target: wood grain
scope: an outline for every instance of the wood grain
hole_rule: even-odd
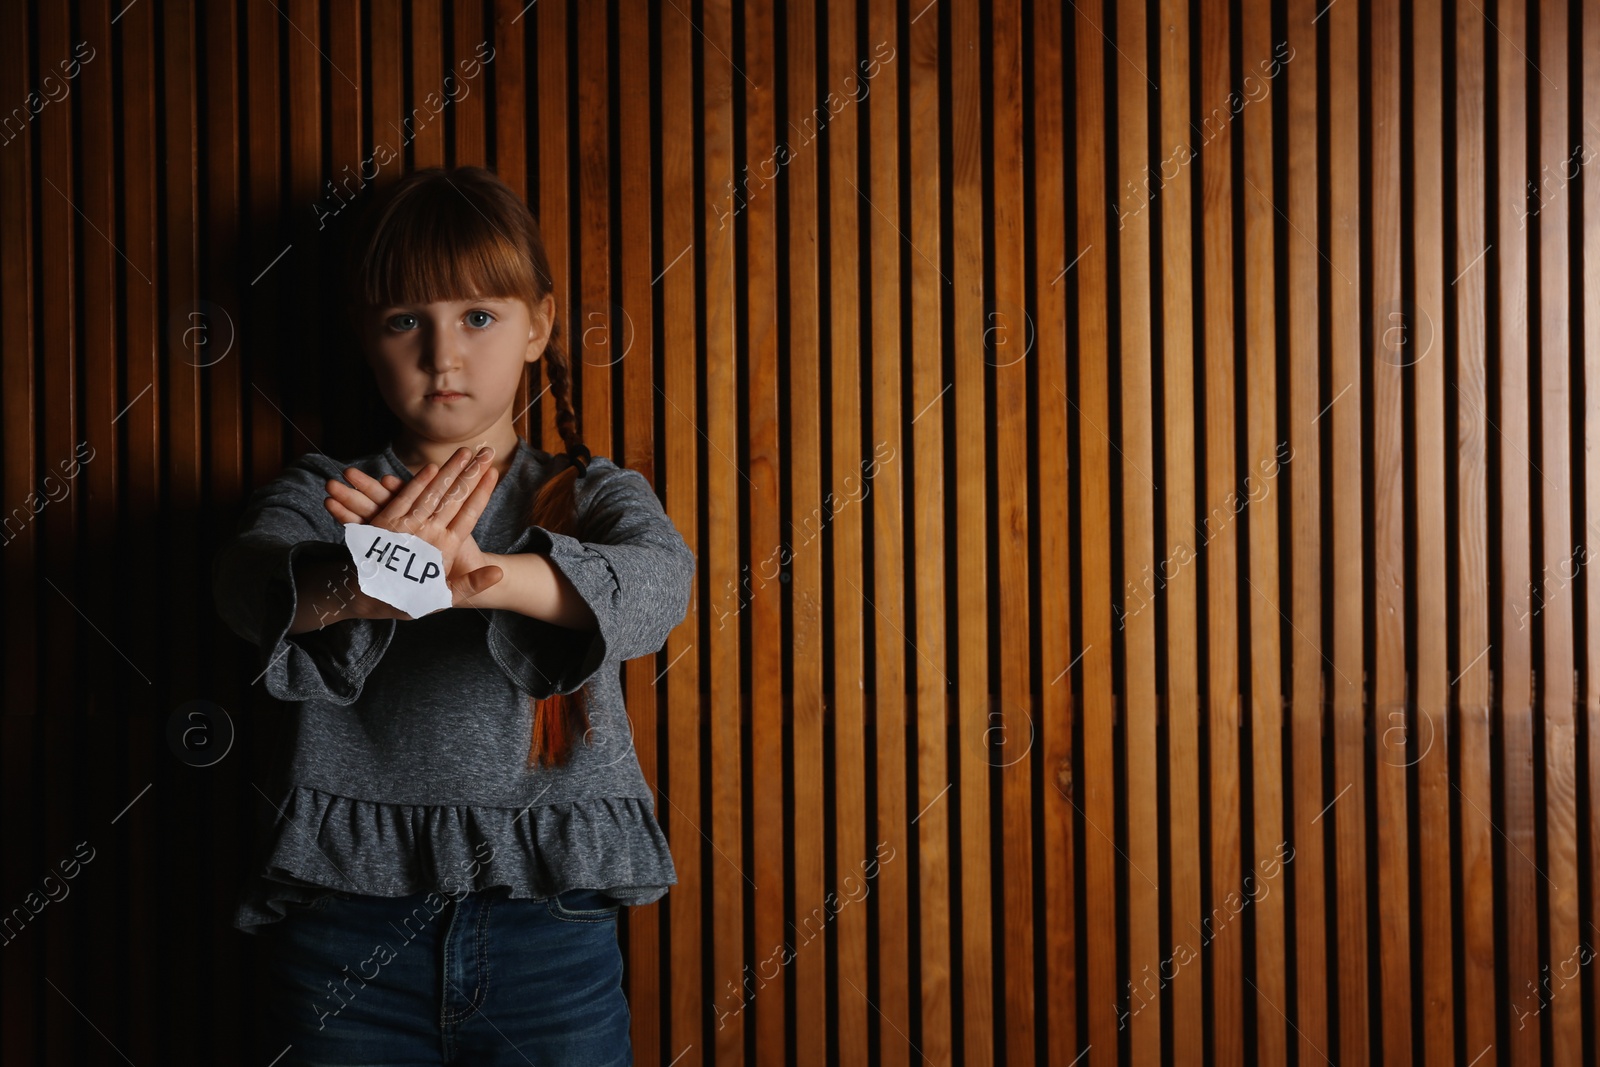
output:
[[[1084,912],[1087,1009],[1085,1056],[1098,1045],[1102,1059],[1111,1057],[1130,1006],[1118,973],[1118,895],[1116,877],[1120,854],[1114,838],[1116,793],[1113,721],[1117,713],[1112,666],[1112,609],[1116,599],[1110,578],[1114,546],[1110,474],[1112,444],[1102,428],[1109,424],[1109,370],[1108,241],[1106,166],[1109,134],[1105,109],[1104,40],[1092,7],[1074,6],[1075,72],[1076,231],[1083,249],[1073,269],[1078,297],[1076,402],[1067,396],[1076,422],[1079,469],[1083,640],[1078,667],[1083,671],[1081,771],[1073,786],[1083,824]]]
[[[1156,648],[1155,613],[1124,611],[1128,621],[1121,634],[1127,662],[1147,669],[1128,669],[1121,709],[1127,831],[1126,841],[1127,969],[1135,991],[1146,995],[1159,984],[1161,899],[1156,757]],[[1120,269],[1118,292],[1120,443],[1113,466],[1113,481],[1120,484],[1122,504],[1121,544],[1125,578],[1137,584],[1155,570],[1154,515],[1154,415],[1152,409],[1150,212],[1139,212],[1120,224],[1116,240]],[[1120,0],[1117,10],[1117,166],[1120,174],[1142,181],[1149,169],[1147,75],[1133,58],[1147,55],[1145,5],[1134,0]],[[1160,1056],[1161,999],[1150,995],[1130,1021],[1130,1055],[1135,1062],[1151,1062]]]
[[[1437,0],[1424,0],[1413,7],[1414,100],[1412,201],[1415,206],[1415,312],[1404,324],[1407,356],[1399,362],[1412,369],[1415,397],[1415,478],[1416,698],[1412,721],[1407,724],[1404,765],[1416,776],[1419,876],[1413,897],[1423,903],[1411,917],[1421,929],[1421,1036],[1426,1064],[1456,1063],[1454,1016],[1456,948],[1453,937],[1451,910],[1442,905],[1453,898],[1452,869],[1450,748],[1453,740],[1449,714],[1450,669],[1448,551],[1448,464],[1451,442],[1447,439],[1446,350],[1444,340],[1447,261],[1445,205],[1433,192],[1444,179],[1442,56],[1439,47],[1442,14]]]
[[[1491,448],[1499,457],[1498,519],[1501,655],[1499,718],[1500,816],[1487,809],[1472,814],[1491,821],[1497,833],[1498,869],[1504,872],[1503,920],[1507,991],[1503,1009],[1511,1017],[1509,1062],[1518,1065],[1541,1062],[1541,1027],[1515,1024],[1528,1015],[1539,1018],[1539,971],[1538,898],[1542,877],[1536,866],[1535,755],[1533,629],[1528,623],[1541,604],[1544,590],[1534,583],[1532,478],[1537,477],[1531,457],[1530,334],[1533,322],[1527,273],[1531,233],[1518,221],[1525,215],[1521,197],[1514,194],[1501,197],[1492,212],[1498,232],[1498,402],[1490,414]],[[1530,74],[1519,64],[1497,64],[1497,138],[1502,145],[1524,133]],[[1527,51],[1526,10],[1519,4],[1501,2],[1494,13],[1501,57]],[[1499,189],[1524,191],[1528,166],[1520,153],[1501,151],[1496,158]]]
[[[892,91],[900,66],[891,50],[898,35],[896,12],[886,4],[872,4],[867,11],[867,37],[876,65],[857,69],[841,88],[872,105],[862,113],[868,132],[867,174],[871,175],[867,229],[872,276],[870,322],[871,431],[844,484],[864,498],[871,528],[873,661],[878,682],[874,709],[876,812],[867,841],[867,865],[858,873],[877,902],[878,930],[875,952],[880,968],[874,999],[880,1021],[877,1062],[902,1067],[921,1058],[908,1037],[913,1028],[912,989],[894,976],[911,973],[910,863],[898,861],[911,855],[907,761],[908,713],[906,663],[913,650],[907,643],[906,527],[903,428],[907,415],[900,386],[906,361],[901,326],[902,294],[897,269],[901,250],[894,222],[879,205],[896,205],[902,181],[897,133],[901,123],[898,95]],[[1013,908],[1006,949],[1030,950],[1033,942],[1026,897]],[[1026,781],[1020,789],[1007,783],[1007,820],[1015,816],[1025,832],[1032,826]],[[1026,883],[1033,868],[1031,849],[1006,856],[1007,867]],[[1020,652],[1029,631],[1024,613],[1014,664],[1026,691],[1028,658]],[[1021,165],[1017,157],[1014,179],[1018,216],[1010,229],[1021,231]],[[1027,448],[1026,426],[1016,430],[1012,447]],[[774,475],[782,445],[773,427]],[[774,657],[773,688],[781,678],[781,653]],[[1015,94],[1022,93],[1020,68],[1010,79]],[[1020,284],[1022,248],[1019,241],[1015,265]],[[1032,986],[1024,979],[1018,983],[1025,994]],[[1026,562],[1026,533],[1019,537]],[[774,347],[778,345],[776,321],[772,323]],[[1025,402],[1025,382],[1015,392]]]
[[[1386,0],[1371,9],[1372,70],[1370,86],[1371,169],[1371,282],[1373,303],[1371,376],[1372,612],[1375,651],[1369,734],[1373,735],[1372,775],[1377,808],[1376,885],[1376,902],[1410,901],[1407,777],[1409,761],[1408,654],[1406,591],[1414,582],[1414,571],[1408,571],[1405,546],[1406,499],[1415,486],[1407,479],[1404,417],[1406,372],[1411,365],[1415,312],[1405,298],[1401,274],[1400,7]],[[1401,1062],[1410,1057],[1412,980],[1410,967],[1411,908],[1383,906],[1372,910],[1378,922],[1380,1034],[1383,1062]]]
[[[946,243],[941,207],[948,195],[941,171],[944,118],[941,91],[945,58],[940,52],[941,12],[924,10],[905,28],[910,48],[896,61],[904,64],[909,131],[908,174],[916,176],[904,193],[910,223],[902,256],[910,294],[910,439],[903,457],[919,504],[913,511],[915,630],[907,635],[915,650],[917,813],[911,818],[917,833],[907,852],[907,867],[918,857],[915,875],[919,904],[915,931],[920,952],[920,1041],[917,1046],[923,1057],[934,1063],[953,1062],[960,963],[955,957],[955,929],[958,918],[955,844],[949,731],[956,697],[949,677],[953,670],[946,620],[953,598],[946,584],[953,548],[947,520],[951,505],[944,478],[949,448],[950,387],[945,366],[942,321],[951,299],[942,265]]]
[[[1329,112],[1330,191],[1329,256],[1334,275],[1330,283],[1331,338],[1329,356],[1331,393],[1324,417],[1331,420],[1332,509],[1330,546],[1334,589],[1331,661],[1336,680],[1329,682],[1333,712],[1334,778],[1326,816],[1334,821],[1336,837],[1338,1040],[1333,1055],[1340,1064],[1364,1064],[1369,1061],[1368,940],[1376,916],[1368,909],[1368,875],[1366,734],[1369,715],[1363,632],[1366,618],[1363,543],[1367,518],[1363,488],[1363,410],[1366,402],[1361,365],[1360,295],[1359,112],[1353,107],[1334,107]],[[1347,102],[1357,98],[1359,79],[1358,12],[1350,6],[1329,8],[1329,95]]]
[[[1542,777],[1543,809],[1531,812],[1545,859],[1534,893],[1543,898],[1547,927],[1546,942],[1540,955],[1540,1014],[1549,1014],[1550,1040],[1545,1056],[1555,1064],[1581,1064],[1584,1054],[1578,975],[1595,933],[1581,929],[1578,851],[1574,627],[1574,581],[1579,574],[1588,532],[1575,536],[1572,501],[1571,374],[1569,283],[1571,194],[1586,150],[1570,142],[1567,96],[1541,83],[1537,127],[1538,186],[1535,201],[1539,267],[1537,335],[1530,320],[1528,333],[1538,343],[1537,460],[1530,463],[1537,477],[1536,498],[1541,506],[1537,625],[1543,652],[1536,712],[1543,743],[1535,757],[1535,774]],[[1538,69],[1562,69],[1569,45],[1567,6],[1544,1],[1538,8]]]
[[[1038,237],[1032,265],[1031,303],[1038,309],[1027,356],[1035,370],[1039,388],[1037,469],[1038,573],[1043,579],[1071,588],[1074,569],[1070,541],[1073,507],[1069,494],[1058,490],[1068,483],[1070,409],[1065,402],[1067,378],[1067,284],[1062,280],[1077,250],[1067,243],[1065,98],[1067,76],[1062,57],[1065,11],[1056,5],[1035,5],[1031,36],[1034,50],[1032,135],[1036,146],[1036,179],[1031,207]],[[1045,1063],[1070,1062],[1078,1053],[1077,996],[1078,980],[1072,787],[1074,636],[1069,597],[1040,597],[1038,626],[1042,651],[1042,695],[1037,705],[1035,743],[1040,751],[1043,849],[1034,858],[1043,869],[1043,895],[1034,912],[1042,918],[1045,979],[1035,1004],[1036,1021],[1046,1029]]]
[[[1200,93],[1202,102],[1218,102],[1202,122],[1202,283],[1204,314],[1203,354],[1197,361],[1204,374],[1204,470],[1199,527],[1205,542],[1208,728],[1206,737],[1210,850],[1202,933],[1210,953],[1212,1063],[1233,1065],[1245,1062],[1247,1047],[1244,1025],[1245,974],[1243,904],[1247,887],[1243,887],[1240,686],[1239,535],[1235,519],[1239,506],[1237,435],[1235,284],[1233,140],[1241,134],[1233,119],[1229,50],[1232,13],[1219,7],[1202,12]]]
[[[1329,982],[1329,895],[1326,890],[1330,821],[1323,816],[1333,794],[1324,770],[1329,662],[1322,642],[1325,593],[1322,566],[1329,550],[1321,488],[1325,466],[1321,423],[1326,403],[1321,387],[1322,369],[1329,359],[1321,344],[1322,294],[1319,282],[1326,269],[1321,249],[1307,235],[1320,232],[1319,174],[1325,165],[1317,133],[1319,60],[1315,23],[1323,9],[1315,0],[1296,0],[1290,5],[1288,35],[1282,45],[1275,43],[1268,69],[1287,92],[1289,162],[1286,215],[1294,237],[1287,246],[1289,363],[1286,386],[1290,403],[1289,449],[1285,459],[1291,538],[1291,716],[1293,832],[1286,886],[1292,885],[1295,918],[1293,938],[1297,1000],[1293,1022],[1299,1063],[1326,1061],[1331,1044],[1330,1006],[1337,1003],[1337,989]]]
[[[827,626],[820,606],[825,602],[822,544],[812,537],[823,498],[822,411],[821,361],[802,354],[821,351],[823,321],[821,263],[823,248],[816,226],[792,225],[788,232],[788,346],[786,393],[789,512],[796,517],[785,530],[785,544],[790,545],[792,704],[792,762],[789,768],[796,800],[793,817],[793,898],[797,924],[811,939],[798,948],[790,979],[794,987],[797,1018],[825,1018],[828,1010],[829,940],[814,916],[827,916],[830,883],[824,861],[826,840],[830,835],[819,800],[827,791],[825,766],[827,701],[824,679]],[[814,6],[802,2],[787,9],[786,91],[790,101],[808,100],[816,87],[817,38]],[[801,150],[787,166],[790,210],[807,219],[818,211],[821,193],[817,152]],[[825,1027],[799,1026],[794,1035],[798,1064],[816,1067],[828,1061],[828,1035]],[[730,214],[738,204],[731,198],[718,209]]]

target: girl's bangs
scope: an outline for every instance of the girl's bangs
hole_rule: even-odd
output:
[[[537,288],[528,266],[528,257],[515,247],[508,235],[513,221],[498,227],[463,198],[451,193],[460,202],[460,212],[443,206],[436,212],[413,212],[403,220],[392,216],[364,268],[358,289],[367,305],[374,308],[477,299],[519,297],[531,307],[536,301]]]

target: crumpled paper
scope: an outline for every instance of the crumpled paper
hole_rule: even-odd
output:
[[[362,592],[404,611],[414,619],[452,606],[453,598],[445,579],[442,554],[437,547],[419,536],[360,523],[345,523],[345,541],[355,563]]]

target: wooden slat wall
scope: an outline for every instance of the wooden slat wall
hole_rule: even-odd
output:
[[[638,1063],[1593,1063],[1600,1052],[1596,867],[1600,862],[1600,592],[1587,567],[1600,526],[1600,467],[1588,443],[1600,418],[1600,316],[1585,309],[1600,270],[1600,7],[1543,0],[1200,0],[609,3],[85,1],[6,8],[0,41],[0,279],[5,625],[0,917],[32,903],[38,917],[2,938],[0,1060],[21,1063],[270,1062],[280,1049],[257,1028],[257,948],[228,928],[282,737],[271,703],[249,685],[249,653],[214,618],[204,566],[250,490],[303,451],[365,452],[377,425],[363,376],[333,343],[332,270],[362,164],[380,143],[404,150],[375,180],[427,165],[488,164],[525,195],[544,223],[591,449],[647,473],[701,561],[691,614],[659,655],[624,668],[637,748],[681,877],[662,904],[628,911],[623,930]],[[227,709],[238,735],[216,766],[186,767],[167,746],[173,712],[195,698]],[[537,444],[556,442],[554,411],[534,384],[520,427]],[[38,907],[80,841],[96,850],[65,897]],[[430,117],[447,74],[471,89]],[[494,48],[474,79],[457,65]]]

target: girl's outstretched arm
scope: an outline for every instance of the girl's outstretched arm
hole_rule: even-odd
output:
[[[212,563],[213,596],[220,616],[238,636],[258,647],[260,654],[256,677],[274,697],[289,703],[317,698],[341,705],[353,703],[394,636],[396,620],[366,618],[349,613],[359,609],[346,591],[331,578],[330,566],[348,558],[343,529],[324,508],[326,479],[339,476],[340,467],[327,457],[314,453],[301,456],[272,481],[254,491],[233,538],[219,550]],[[301,632],[293,630],[298,617],[303,623],[305,591],[313,581],[322,581],[319,627]]]
[[[501,581],[473,597],[469,604],[484,609],[507,610],[574,630],[595,631],[598,625],[595,614],[574,585],[546,556],[530,552],[511,554],[483,553],[484,563],[499,566],[504,573]]]
[[[501,566],[507,577],[499,584],[512,587],[494,603],[516,606],[490,608],[489,648],[500,669],[523,690],[537,697],[575,691],[605,663],[617,663],[660,650],[671,632],[686,616],[692,593],[696,559],[643,474],[597,456],[576,484],[578,517],[584,540],[531,525],[503,554],[484,553],[485,562]],[[496,596],[493,587],[479,598]]]

